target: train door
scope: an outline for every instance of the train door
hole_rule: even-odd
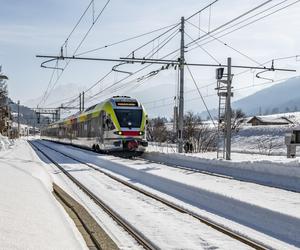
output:
[[[111,140],[113,137],[113,132],[112,132],[114,129],[115,128],[111,118],[110,114],[105,113],[103,122],[103,126],[102,127],[104,130],[103,134],[105,141],[104,141],[106,149],[112,147],[112,145],[113,141]]]
[[[99,142],[103,149],[104,137],[104,128],[105,112],[103,111],[101,111],[98,118],[98,122],[97,135]]]
[[[109,134],[108,121],[109,118],[107,113],[105,112],[104,111],[103,121],[103,125],[102,127],[104,131],[103,132],[104,139],[108,139],[109,138]]]

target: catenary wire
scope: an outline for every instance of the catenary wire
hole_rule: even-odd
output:
[[[188,20],[194,16],[195,15],[201,13],[201,11],[202,11],[206,8],[210,6],[210,5],[207,6],[203,8],[203,9],[199,11],[187,18],[187,20]],[[268,1],[264,3],[249,11],[247,12],[249,13],[260,7],[264,5],[268,2],[271,2],[269,1]],[[230,22],[234,21],[241,17],[242,15],[238,17],[231,20],[232,21]],[[216,29],[221,29],[219,28],[223,27],[229,23],[231,23],[229,22],[226,23],[226,24],[219,27]],[[169,53],[169,55],[170,55],[178,51],[177,49],[176,51]],[[155,39],[153,39],[149,42],[147,43],[151,43],[150,42],[158,38],[157,36]],[[160,35],[161,37],[164,33]],[[175,28],[177,25],[179,24],[175,25]],[[170,30],[171,30],[170,28],[167,32]],[[144,44],[142,47],[145,46]],[[245,14],[246,13],[242,14],[245,15]],[[217,1],[213,2],[214,3]],[[140,48],[136,49],[137,50]]]
[[[252,58],[244,53],[236,49],[227,43],[214,36],[193,24],[188,21],[187,21],[189,24],[196,28],[212,37],[213,39],[228,47],[236,52],[241,55],[253,62],[260,66],[262,66],[262,64],[256,60]],[[198,46],[202,49],[203,49],[203,45],[201,45],[197,42],[196,41],[197,46]],[[194,40],[194,39],[190,37],[192,36],[187,35],[193,40]]]
[[[73,55],[77,52],[83,43],[94,26],[104,11],[111,0],[107,0],[107,1],[104,6],[99,13],[94,21],[91,25],[87,32],[86,32],[84,36],[76,48],[73,53]],[[45,98],[44,102],[46,101],[50,94],[53,90],[57,84],[63,73],[65,71],[69,64],[71,60],[70,60],[68,61],[67,61],[65,66],[64,67],[62,71],[52,86],[50,90]]]
[[[192,73],[189,67],[187,65],[187,68],[193,81],[194,85],[195,85],[200,96],[203,103],[210,118],[214,126],[216,126],[214,122],[213,118],[210,112],[204,99],[200,91]]]
[[[149,35],[154,33],[177,25],[178,24],[173,24],[171,25],[170,25],[157,29],[144,33],[140,34],[141,35],[137,35],[124,39],[123,39],[119,41],[110,43],[106,45],[93,49],[82,52],[75,55],[75,56],[79,56],[93,52],[99,50],[103,49],[116,45],[133,40],[141,37]]]
[[[201,46],[197,43],[199,42],[196,42],[196,43],[200,49],[204,51],[207,55],[213,59],[216,63],[221,65],[220,61],[217,60],[214,56]],[[193,39],[186,31],[185,33],[192,41]]]
[[[271,15],[276,13],[289,7],[299,2],[300,2],[300,0],[298,0],[294,2],[278,9],[261,17],[254,20],[239,27],[226,33],[219,36],[216,38],[220,38],[232,33],[245,27]],[[211,42],[215,40],[216,39],[212,39],[212,40],[206,42],[200,45],[202,46]],[[265,11],[269,10],[275,6],[275,5],[268,9],[261,12],[267,12]],[[284,2],[288,1],[286,0],[278,4],[276,4],[276,6],[283,3]],[[253,15],[255,16],[249,17],[251,18],[257,16],[258,14]],[[243,22],[245,21],[241,21],[239,24]],[[227,28],[230,29],[231,27]],[[219,32],[224,32],[222,31],[221,31]],[[191,48],[190,51],[192,50]]]

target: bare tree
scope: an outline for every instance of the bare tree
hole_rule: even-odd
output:
[[[184,117],[184,131],[183,136],[184,140],[190,140],[194,138],[197,130],[197,128],[202,122],[201,118],[199,115],[195,114],[192,112],[188,112]]]
[[[200,116],[192,112],[188,112],[184,117],[184,132],[183,136],[185,141],[185,148],[186,152],[204,152],[215,149],[217,144],[216,145],[217,134],[215,129],[210,127],[209,124],[204,124]]]
[[[271,155],[271,154],[274,150],[279,148],[281,147],[281,143],[276,140],[276,138],[268,137],[261,137],[263,138],[259,138],[257,144],[258,149],[261,154]]]
[[[150,141],[161,142],[165,142],[167,139],[167,129],[165,124],[167,121],[167,119],[162,117],[157,117],[159,118],[150,119],[147,126],[147,139]]]
[[[245,120],[246,116],[244,112],[240,109],[235,109],[237,110],[232,110],[231,121],[231,126],[232,132],[238,133],[241,127]],[[221,121],[224,121],[224,114],[221,118]]]
[[[245,120],[246,116],[244,112],[240,109],[237,109],[232,111],[232,121],[231,119],[232,125],[232,131],[237,132],[235,133],[239,132],[240,129]]]

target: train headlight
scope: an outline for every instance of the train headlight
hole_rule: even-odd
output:
[[[139,134],[140,135],[144,135],[144,131],[140,131]]]
[[[115,131],[114,134],[118,135],[122,135],[124,133],[121,131]]]

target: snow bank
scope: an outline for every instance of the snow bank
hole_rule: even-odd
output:
[[[174,198],[191,206],[217,215],[263,233],[272,237],[299,247],[300,245],[300,240],[298,236],[300,233],[300,218],[296,212],[298,207],[293,202],[300,197],[296,193],[260,186],[250,183],[242,182],[203,175],[193,174],[187,171],[179,171],[162,165],[149,162],[131,161],[110,156],[98,155],[75,148],[46,142],[42,142],[58,148],[61,151],[75,156],[87,162],[95,164],[104,170],[109,171],[130,182],[141,186],[146,189],[152,189]],[[184,156],[176,154],[161,154],[153,153],[152,156],[161,156],[160,161],[166,161],[171,159],[179,165],[183,162],[190,162]],[[194,157],[193,167],[205,165],[199,163],[199,158]],[[288,199],[282,200],[288,196]]]
[[[9,139],[1,134],[0,135],[0,151],[9,149],[14,143],[14,141]]]
[[[256,153],[270,155],[286,155],[286,146],[284,142],[285,134],[291,132],[293,128],[290,126],[272,126],[246,126],[241,129],[238,133],[233,135],[232,140],[232,151],[237,152]]]
[[[202,154],[195,154],[194,156],[179,154],[166,154],[155,152],[144,153],[143,159],[144,158],[148,160],[166,164],[179,165],[183,167],[196,169],[201,171],[205,171],[233,177],[240,180],[254,182],[260,184],[286,189],[294,191],[300,192],[300,168],[299,159],[290,160],[279,162],[264,160],[259,160],[253,161],[249,160],[233,161],[227,161],[220,159],[208,159],[200,158]],[[250,158],[248,155],[245,159]]]
[[[64,210],[51,193],[51,178],[44,169],[44,165],[26,142],[22,140],[16,140],[16,146],[6,152],[1,152],[0,157],[0,188],[1,192],[0,207],[0,249],[87,249],[85,242],[73,223]],[[1,137],[1,143],[5,145],[9,145],[7,138]]]

